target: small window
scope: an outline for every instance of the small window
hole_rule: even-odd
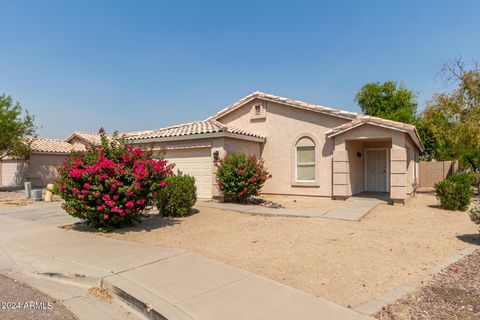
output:
[[[255,114],[256,116],[260,116],[261,114],[261,107],[260,105],[256,105],[255,108]]]
[[[266,110],[264,102],[258,102],[253,105],[252,105],[250,113],[251,117],[252,120],[265,119],[266,117]]]
[[[302,138],[297,142],[296,149],[296,181],[315,181],[315,144],[311,139],[307,138]]]

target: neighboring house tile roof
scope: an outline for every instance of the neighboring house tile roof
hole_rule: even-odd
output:
[[[31,152],[52,153],[63,153],[67,154],[74,150],[79,150],[81,149],[63,140],[51,139],[38,138],[32,140],[30,146]]]
[[[326,114],[347,119],[353,119],[359,114],[354,112],[345,111],[324,106],[311,104],[305,102],[287,98],[273,95],[258,91],[257,91],[239,100],[227,107],[208,118],[216,120],[249,102],[255,99],[259,99],[267,101],[274,102],[286,105],[293,107]]]
[[[408,133],[412,139],[422,151],[424,148],[415,126],[399,122],[371,116],[365,115],[358,115],[355,119],[351,121],[326,131],[326,135],[329,137],[333,137],[349,130],[365,124],[375,125],[391,129]]]
[[[229,125],[226,125],[212,119],[207,119],[207,120],[188,123],[152,130],[140,131],[125,133],[124,135],[126,140],[133,140],[154,139],[175,137],[188,136],[193,136],[211,133],[219,133],[223,132],[247,136],[264,139],[265,137],[251,132],[233,127]]]
[[[75,131],[66,138],[65,141],[69,141],[75,137],[77,137],[84,140],[89,142],[93,144],[99,144],[101,140],[100,138],[100,134],[94,132],[76,131]]]

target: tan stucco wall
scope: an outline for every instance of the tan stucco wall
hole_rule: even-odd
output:
[[[405,143],[407,150],[407,161],[406,165],[407,169],[406,173],[407,175],[407,193],[410,194],[413,192],[413,184],[419,182],[419,152],[411,138],[407,137]]]
[[[334,139],[326,139],[325,132],[329,129],[347,122],[349,120],[269,102],[265,102],[266,112],[266,119],[251,120],[251,109],[258,101],[253,101],[218,119],[223,123],[266,136],[267,140],[260,154],[265,161],[265,165],[274,178],[267,181],[263,189],[263,193],[291,194],[325,196],[331,196],[332,182],[332,157],[334,146]],[[316,142],[316,186],[302,186],[294,184],[295,170],[295,143],[303,136],[308,136]]]
[[[67,156],[65,155],[36,154],[32,154],[28,162],[28,168],[26,174],[26,181],[32,182],[32,186],[37,187],[46,187],[46,185],[53,182],[57,176],[57,172],[56,168],[61,165]]]
[[[5,187],[22,187],[25,181],[25,175],[28,165],[27,161],[21,160],[15,160],[3,159],[0,163],[1,168],[0,173],[1,171],[0,182],[0,186]]]

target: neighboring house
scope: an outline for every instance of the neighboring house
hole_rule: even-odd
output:
[[[222,198],[215,181],[216,163],[229,152],[243,152],[263,158],[267,167],[274,177],[266,182],[263,193],[274,194],[319,196],[343,199],[365,192],[379,192],[388,193],[394,202],[404,202],[413,191],[418,181],[419,152],[423,150],[423,145],[414,126],[406,124],[334,109],[259,92],[255,92],[231,105],[205,120],[153,130],[124,133],[127,142],[139,146],[150,144],[166,151],[166,159],[176,164],[176,168],[195,177],[199,198]],[[80,149],[89,143],[98,143],[98,133],[75,132],[63,142]]]
[[[72,150],[84,150],[86,145],[99,142],[99,134],[79,132],[74,132],[67,140],[49,139],[36,139],[31,142],[31,154],[28,159],[10,158],[4,159],[0,161],[0,187],[13,188],[23,187],[24,182],[28,181],[31,182],[33,187],[45,187],[48,183],[53,183],[57,175],[57,169],[62,163]],[[76,136],[83,137],[83,140],[75,141]]]

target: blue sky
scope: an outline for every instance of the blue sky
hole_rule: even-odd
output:
[[[411,89],[419,93],[419,110],[434,93],[449,90],[436,76],[442,64],[460,55],[467,59],[480,57],[480,18],[480,1],[230,1],[94,1],[0,0],[0,91],[11,95],[36,116],[40,137],[64,138],[74,130],[96,131],[102,125],[107,131],[152,129],[173,124],[203,119],[240,98],[256,90],[352,111],[360,111],[353,100],[355,93],[366,82],[391,80],[402,81]]]

